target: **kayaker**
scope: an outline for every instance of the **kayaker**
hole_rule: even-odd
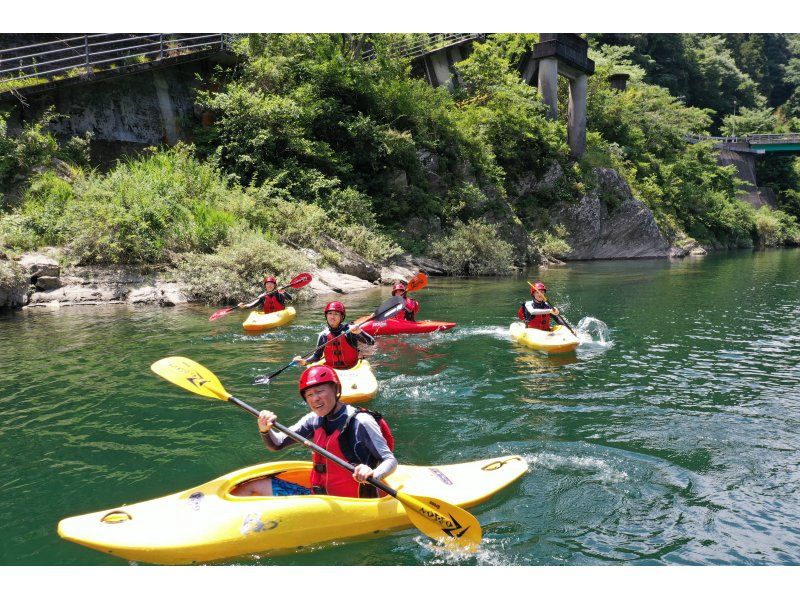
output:
[[[237,307],[248,309],[258,306],[264,314],[280,311],[286,309],[286,302],[292,300],[292,295],[284,290],[277,289],[277,282],[274,276],[269,276],[264,279],[265,292],[249,303],[239,303]]]
[[[531,287],[530,291],[532,300],[523,303],[518,310],[518,315],[519,319],[524,320],[528,328],[534,328],[550,332],[551,328],[550,320],[552,315],[559,315],[558,309],[548,303],[544,294],[547,290],[546,286],[541,282],[537,281]],[[549,313],[536,313],[532,310],[549,310]]]
[[[351,327],[348,332],[344,333],[345,326],[344,322],[346,311],[344,304],[338,301],[334,301],[327,304],[324,310],[324,314],[327,324],[327,329],[320,333],[317,344],[317,349],[311,358],[306,360],[299,356],[294,356],[294,361],[302,365],[319,361],[324,356],[326,365],[339,369],[349,369],[355,366],[359,360],[358,342],[362,342],[368,345],[374,345],[374,337],[362,331],[360,327],[356,326]]]
[[[356,469],[352,474],[340,466],[315,452],[312,459],[314,466],[310,476],[311,492],[307,487],[277,478],[267,478],[246,483],[237,488],[236,494],[241,496],[258,495],[324,494],[357,498],[373,498],[378,496],[377,489],[365,481],[371,476],[380,481],[396,469],[397,461],[392,451],[393,440],[387,424],[366,411],[339,401],[342,388],[336,370],[324,365],[309,367],[299,380],[299,392],[312,411],[289,428],[293,431],[353,465]],[[297,442],[290,437],[271,428],[278,417],[272,412],[265,410],[259,413],[258,427],[265,446],[272,451],[280,450]]]
[[[392,296],[402,296],[406,303],[403,310],[402,310],[392,318],[398,320],[415,321],[416,314],[419,310],[419,303],[415,300],[407,297],[406,285],[403,282],[399,281],[392,286]]]

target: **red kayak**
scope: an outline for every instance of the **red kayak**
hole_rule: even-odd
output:
[[[430,321],[432,320],[413,321],[389,319],[382,321],[370,321],[361,326],[362,330],[373,336],[380,335],[412,334],[427,333],[443,330],[447,330],[456,326],[455,322]]]

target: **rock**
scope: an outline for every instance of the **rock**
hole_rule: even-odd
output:
[[[60,277],[60,266],[56,260],[48,256],[41,254],[24,254],[19,258],[19,263],[31,278],[31,282],[35,283],[39,276],[52,277]]]
[[[371,282],[375,282],[379,280],[381,275],[378,267],[364,259],[363,257],[351,250],[343,244],[327,235],[323,233],[319,236],[323,244],[337,255],[339,260],[335,265],[336,269],[345,274],[367,280]]]
[[[159,302],[162,293],[155,287],[151,286],[138,288],[131,291],[127,297],[128,303],[135,304],[147,304]]]
[[[188,299],[185,293],[178,283],[161,283],[159,286],[161,294],[159,302],[162,306],[169,307],[188,302]]]
[[[374,288],[374,284],[370,282],[354,276],[327,269],[318,269],[311,272],[314,278],[308,286],[315,294],[320,295],[334,293],[344,294],[361,291]]]
[[[381,267],[381,276],[380,283],[384,285],[390,285],[399,280],[407,282],[417,273],[417,270],[397,265],[390,265],[392,264]]]
[[[573,249],[563,257],[568,260],[611,259],[670,257],[670,244],[660,230],[651,211],[641,201],[634,198],[627,184],[617,172],[611,169],[599,168],[595,170],[599,180],[598,188],[576,203],[563,203],[553,214],[555,222],[565,225],[568,233],[567,240]],[[610,209],[607,203],[601,197],[622,199],[617,207]]]
[[[31,295],[29,302],[29,306],[48,303],[55,301],[66,304],[77,304],[86,303],[90,304],[106,302],[112,302],[119,303],[125,300],[129,292],[127,288],[117,288],[106,286],[94,287],[96,286],[70,285],[51,291],[36,292]]]
[[[419,270],[429,275],[438,276],[446,276],[448,273],[443,263],[432,258],[426,257],[411,257],[411,263]]]
[[[36,280],[35,285],[37,290],[43,291],[47,291],[56,289],[61,286],[61,282],[59,278],[54,276],[39,276]]]

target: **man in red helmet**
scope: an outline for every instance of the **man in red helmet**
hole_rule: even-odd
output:
[[[531,285],[530,289],[532,300],[522,304],[518,310],[518,315],[519,319],[524,320],[528,328],[534,328],[547,331],[551,330],[550,316],[559,314],[559,310],[548,303],[544,294],[547,290],[546,286],[542,282],[538,281]],[[548,313],[543,313],[543,310],[548,310]]]
[[[308,368],[298,381],[300,394],[312,411],[295,423],[290,429],[353,465],[356,470],[352,473],[314,452],[311,479],[312,493],[359,498],[373,498],[378,496],[377,488],[364,482],[370,477],[381,480],[396,469],[397,461],[393,453],[393,439],[387,424],[380,416],[340,402],[341,384],[335,370],[325,365]],[[251,481],[237,488],[236,495],[268,495],[309,494],[306,487],[276,478]],[[258,426],[265,446],[275,452],[295,443],[295,439],[271,429],[278,416],[265,409],[259,413]]]
[[[274,276],[269,276],[264,279],[265,292],[249,303],[239,303],[237,307],[248,309],[258,306],[265,314],[283,310],[286,309],[286,302],[292,300],[292,296],[286,291],[277,289],[277,282]]]
[[[306,360],[299,356],[294,357],[294,362],[304,365],[318,361],[324,356],[326,365],[339,369],[349,369],[355,366],[360,358],[358,347],[359,341],[370,345],[374,345],[374,338],[361,330],[359,326],[353,326],[346,333],[344,321],[346,313],[345,305],[338,301],[334,301],[327,304],[324,310],[327,326],[319,335],[316,350],[312,357]]]
[[[394,316],[391,318],[398,320],[416,321],[415,320],[416,315],[419,310],[419,303],[415,300],[407,297],[406,285],[403,282],[399,281],[392,286],[392,296],[402,296],[405,301],[404,309],[400,311]]]

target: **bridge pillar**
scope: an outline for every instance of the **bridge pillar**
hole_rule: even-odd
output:
[[[587,90],[587,86],[588,78],[586,74],[581,74],[570,81],[569,90],[568,138],[571,156],[577,159],[581,157],[585,151],[586,141]]]
[[[594,73],[594,62],[588,59],[588,42],[576,34],[549,34],[541,33],[540,43],[536,44],[529,60],[534,61],[535,67],[528,64],[523,67],[523,76],[530,83],[533,71],[538,70],[538,88],[548,109],[548,118],[557,119],[558,91],[558,75],[565,76],[570,82],[570,92],[568,122],[568,139],[572,156],[577,159],[581,157],[585,151],[586,133],[586,112],[588,76]]]
[[[551,120],[557,120],[558,104],[558,60],[555,58],[546,58],[538,61],[538,89],[542,97],[545,104],[548,108],[547,115]]]

